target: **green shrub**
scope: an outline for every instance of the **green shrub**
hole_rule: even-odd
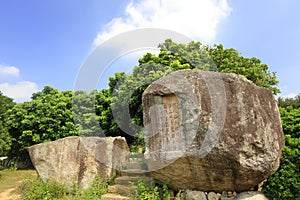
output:
[[[86,190],[84,190],[81,196],[81,199],[86,200],[100,200],[102,195],[106,193],[107,193],[107,191],[108,183],[105,181],[100,181],[98,176],[96,176],[93,182],[91,187]]]
[[[18,164],[16,161],[12,162],[11,162],[10,166],[11,164],[10,169],[10,170],[15,171],[19,170],[18,169]]]
[[[296,200],[300,200],[300,167],[299,169],[300,163],[300,138],[291,138],[289,134],[285,136],[286,141],[286,145],[284,149],[280,167],[272,176],[268,178],[267,182],[263,185],[263,191],[270,200],[278,200],[287,199]]]
[[[43,182],[40,178],[28,179],[24,181],[20,187],[20,192],[24,200],[54,200],[52,199],[61,200],[101,200],[101,195],[107,193],[107,189],[108,183],[105,181],[100,181],[97,175],[92,184],[88,189],[81,191],[77,185],[78,184],[74,184],[72,188],[68,189],[65,185],[56,181],[50,180]]]
[[[144,132],[142,131],[137,134],[136,134],[134,139],[132,143],[131,145],[130,143],[130,152],[135,153],[140,153],[139,151],[141,148],[143,153],[144,153],[146,149],[146,145],[144,139]]]
[[[158,182],[153,186],[151,187],[147,185],[140,179],[139,179],[137,184],[137,188],[134,191],[133,195],[133,199],[140,200],[158,200],[167,199],[169,195],[167,183],[158,183]]]
[[[283,107],[280,107],[280,111],[283,129],[285,136],[285,146],[283,151],[283,155],[279,169],[267,180],[263,187],[263,191],[270,200],[289,200],[287,199],[296,200],[300,200],[300,106],[299,101],[300,97],[299,95],[294,99],[280,99],[279,103]]]
[[[41,179],[37,178],[33,178],[35,179],[28,179],[24,181],[20,187],[21,193],[23,195],[23,199],[26,200],[47,200],[58,199],[62,198],[67,194],[67,190],[66,186],[62,184],[55,181],[50,180],[44,183]]]

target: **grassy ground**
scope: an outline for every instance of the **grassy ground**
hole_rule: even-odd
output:
[[[14,170],[6,169],[4,170],[0,170],[0,193],[4,192],[6,190],[14,188],[18,188],[22,181],[26,179],[26,178],[35,177],[37,176],[37,174],[35,170]]]

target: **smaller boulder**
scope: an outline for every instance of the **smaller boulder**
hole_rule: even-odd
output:
[[[251,191],[247,192],[243,192],[237,195],[238,196],[234,199],[237,200],[268,200],[267,196],[266,198],[265,195],[263,193],[255,191]]]
[[[210,200],[219,200],[221,196],[219,193],[219,195],[214,192],[209,192],[207,196],[207,199]]]
[[[185,200],[207,200],[206,195],[205,193],[201,191],[196,191],[188,190],[186,191]]]
[[[77,183],[80,188],[85,189],[89,187],[93,181],[96,175],[102,180],[111,178],[122,163],[126,162],[130,151],[125,138],[121,137],[81,137],[73,136],[53,141],[34,145],[29,148],[29,152],[31,160],[40,178],[44,181],[50,179],[64,183],[69,187],[70,187]]]

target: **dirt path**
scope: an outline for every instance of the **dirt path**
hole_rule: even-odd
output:
[[[37,175],[36,171],[34,170],[18,170],[2,169],[4,170],[0,170],[0,200],[19,200],[22,198],[21,197],[18,193],[19,186],[21,185],[24,180],[36,177]]]
[[[18,186],[13,188],[6,189],[6,190],[0,193],[0,200],[19,200],[21,199],[20,195],[16,194],[16,192],[14,192],[18,189],[19,185],[23,182],[22,181],[18,181]]]
[[[20,199],[20,195],[14,193],[14,190],[15,192],[17,188],[10,188],[12,189],[8,189],[1,193],[0,194],[0,199],[3,200],[18,200]]]

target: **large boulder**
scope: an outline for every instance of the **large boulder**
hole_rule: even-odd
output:
[[[225,74],[195,70],[180,70],[161,78],[150,85],[143,94],[144,121],[146,148],[145,157],[148,161],[148,166],[152,173],[153,178],[163,181],[170,180],[169,186],[175,190],[185,189],[207,191],[247,191],[264,180],[278,169],[284,145],[284,138],[278,108],[272,92],[265,88],[257,86],[242,76],[234,74]]]
[[[117,168],[126,161],[129,154],[129,148],[124,137],[81,137],[73,136],[54,141],[38,144],[30,147],[29,150],[30,157],[34,166],[37,171],[40,178],[45,181],[50,179],[65,183],[68,187],[78,184],[80,188],[85,189],[90,186],[96,175],[101,179],[107,179],[113,176]]]

